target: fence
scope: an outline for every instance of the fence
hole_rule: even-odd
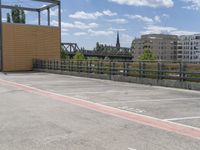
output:
[[[94,74],[105,74],[111,76],[115,76],[115,75],[131,77],[144,78],[148,78],[160,80],[168,79],[173,80],[178,80],[181,82],[189,81],[192,82],[200,82],[200,64],[193,64],[182,62],[167,62],[162,61],[156,62],[145,61],[141,62],[123,62],[101,61],[85,61],[63,60],[43,60],[37,59],[33,61],[33,67],[34,69],[55,70],[63,71],[76,72]]]

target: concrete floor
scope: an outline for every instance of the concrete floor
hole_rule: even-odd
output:
[[[133,150],[199,150],[200,144],[200,139],[194,138],[187,136],[138,123],[117,117],[84,108],[51,98],[26,91],[0,82],[0,150],[33,150],[37,149],[46,150]],[[6,74],[0,73],[0,79],[14,82],[46,91],[81,99],[135,113],[156,118],[160,120],[166,120],[192,127],[200,131],[200,92],[178,89],[148,86],[129,83],[125,83],[101,80],[84,78],[44,73],[30,73],[12,73]]]

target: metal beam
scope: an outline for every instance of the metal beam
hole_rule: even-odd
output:
[[[46,9],[54,7],[60,5],[58,4],[52,4],[45,6],[41,8],[40,7],[40,11],[46,10]]]
[[[40,10],[36,8],[33,8],[26,7],[16,6],[4,5],[0,5],[1,8],[7,9],[11,9],[16,8],[21,10],[32,11],[36,12]]]
[[[0,6],[0,66],[0,71],[3,71],[3,32],[2,29],[3,31],[2,27],[3,29],[2,24],[2,8]],[[0,1],[0,5],[1,6],[2,3],[1,0]]]
[[[33,1],[44,2],[48,3],[57,4],[61,1],[59,0],[31,0]]]

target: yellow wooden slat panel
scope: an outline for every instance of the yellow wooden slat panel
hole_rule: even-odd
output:
[[[4,67],[4,71],[20,71],[31,70],[32,68],[32,62],[33,58],[48,59],[59,59],[60,57],[60,41],[59,28],[51,27],[34,26],[17,24],[3,24],[3,47]]]

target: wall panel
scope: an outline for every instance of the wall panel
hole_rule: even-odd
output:
[[[57,27],[36,26],[17,24],[3,24],[3,65],[4,71],[21,71],[32,70],[32,62],[33,58],[50,59],[59,59],[60,57],[60,32],[58,27]]]

